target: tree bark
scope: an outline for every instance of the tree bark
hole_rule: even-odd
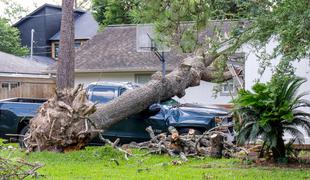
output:
[[[74,45],[74,27],[73,20],[74,22],[73,11],[74,0],[62,0],[62,17],[61,21],[60,38],[60,45],[57,70],[57,76],[56,85],[58,90],[73,88],[74,86],[74,56],[75,52]]]
[[[282,135],[283,135],[283,131],[282,130],[278,130],[279,135],[278,133],[277,138],[277,143],[275,147],[271,148],[273,156],[273,158],[274,162],[279,163],[284,163],[286,159],[286,150],[284,141]],[[282,128],[281,125],[279,125],[277,126]]]
[[[100,105],[97,110],[98,111],[89,117],[95,122],[97,127],[101,129],[105,129],[125,118],[131,115],[139,112],[145,109],[152,104],[172,97],[176,95],[180,98],[185,95],[185,90],[186,88],[200,85],[200,80],[204,80],[210,82],[217,78],[213,75],[214,70],[212,68],[208,68],[211,64],[219,55],[208,55],[206,58],[204,54],[196,54],[195,56],[186,58],[177,68],[167,75],[163,80],[160,72],[155,73],[152,77],[151,81],[145,85],[140,88],[130,91],[126,92],[121,96],[115,99],[111,102],[106,104]],[[221,79],[224,81],[232,78],[231,74],[226,71]]]
[[[220,134],[213,134],[211,137],[211,148],[210,153],[211,157],[217,158],[221,158],[222,157],[223,145],[224,137]]]
[[[152,77],[151,81],[139,88],[127,91],[119,97],[108,103],[98,106],[96,112],[88,117],[91,111],[86,111],[89,113],[80,113],[81,109],[85,109],[84,106],[90,108],[92,105],[85,100],[85,92],[80,93],[82,98],[81,103],[77,103],[78,105],[74,106],[75,99],[81,99],[66,91],[61,97],[56,96],[44,105],[37,116],[31,120],[30,129],[30,133],[26,138],[26,144],[28,144],[28,151],[40,151],[44,150],[65,151],[69,149],[79,149],[86,145],[86,143],[98,134],[98,129],[103,130],[133,114],[141,112],[152,104],[175,96],[184,97],[186,88],[199,85],[201,80],[211,81],[215,79],[212,73],[213,69],[208,67],[219,55],[211,55],[197,54],[192,57],[187,58],[174,70],[163,79],[160,72],[155,73]],[[46,115],[49,109],[53,118],[53,123],[57,125],[57,129],[62,129],[62,131],[57,131],[51,135],[51,132],[55,132],[55,128],[53,127],[50,119],[51,115]],[[232,78],[231,74],[225,72],[221,80],[226,80]]]

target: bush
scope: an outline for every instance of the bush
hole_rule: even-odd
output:
[[[302,98],[307,94],[304,93],[297,95],[298,88],[306,81],[301,78],[291,77],[289,78],[283,78],[280,80],[275,80],[275,77],[271,82],[265,83],[256,83],[252,88],[253,92],[245,90],[241,90],[234,102],[234,110],[241,116],[241,120],[237,138],[238,143],[242,144],[259,139],[263,140],[263,146],[267,151],[271,150],[275,161],[283,161],[286,157],[286,150],[283,137],[284,132],[288,132],[299,142],[304,142],[304,136],[297,128],[297,126],[301,126],[310,136],[310,114],[300,110],[301,107],[306,108],[310,108],[310,102]]]

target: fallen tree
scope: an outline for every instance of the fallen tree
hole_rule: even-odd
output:
[[[205,132],[201,135],[197,135],[194,129],[190,129],[187,134],[180,134],[175,128],[170,126],[169,131],[170,135],[167,135],[167,133],[162,133],[155,136],[151,126],[146,129],[150,135],[151,139],[148,141],[140,143],[132,142],[128,144],[123,145],[122,148],[126,150],[131,148],[144,149],[149,151],[143,155],[152,154],[167,154],[172,157],[179,156],[183,161],[187,161],[187,157],[200,156],[208,156],[216,158],[220,158],[223,156],[228,158],[233,157],[237,157],[237,153],[243,151],[247,154],[248,153],[245,149],[238,147],[231,143],[224,140],[225,135],[226,137],[225,131],[228,131],[228,127],[222,126],[218,126],[211,129]],[[125,151],[125,155],[127,155],[127,151]],[[114,148],[116,143],[113,143]]]
[[[201,80],[212,81],[216,79],[214,75],[214,69],[210,65],[224,52],[205,55],[202,51],[197,51],[198,53],[183,60],[184,61],[163,79],[160,72],[155,73],[152,77],[151,81],[139,88],[126,92],[121,96],[106,104],[97,106],[96,113],[94,104],[87,100],[85,90],[80,86],[73,90],[64,90],[56,93],[54,97],[42,105],[37,116],[31,120],[29,133],[26,135],[25,140],[28,152],[35,151],[51,150],[59,152],[83,148],[89,140],[96,136],[100,131],[105,129],[127,117],[143,110],[152,104],[169,98],[174,96],[183,97],[185,94],[185,89],[189,87],[198,86]],[[221,78],[222,81],[233,78],[230,72],[224,72]]]

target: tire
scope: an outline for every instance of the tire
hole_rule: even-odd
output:
[[[23,136],[19,136],[18,139],[19,144],[20,148],[24,149],[25,148],[28,146],[24,143],[24,137],[27,133],[29,128],[28,124],[27,126],[23,127],[19,134]]]
[[[188,133],[190,129],[194,129],[195,131],[195,135],[201,135],[202,133],[200,129],[194,128],[179,128],[178,131],[180,135],[184,135],[188,134]]]

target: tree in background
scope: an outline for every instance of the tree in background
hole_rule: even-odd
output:
[[[0,18],[0,51],[1,51],[19,56],[24,56],[28,53],[28,49],[24,47],[21,46],[20,33],[18,29],[10,26],[10,25],[7,20]]]
[[[29,11],[28,9],[24,7],[15,0],[1,0],[0,2],[2,3],[4,7],[3,6],[4,12],[3,10],[2,18],[6,19],[10,24],[12,24],[14,23],[25,16],[26,16]]]
[[[93,14],[97,22],[103,27],[112,24],[129,24],[133,23],[132,17],[130,16],[130,12],[136,5],[138,1],[136,0],[92,0],[92,8]]]
[[[239,46],[245,43],[250,43],[258,50],[262,50],[269,41],[273,38],[279,43],[267,60],[269,61],[276,57],[281,56],[282,60],[278,69],[286,70],[291,67],[291,62],[298,59],[309,57],[310,17],[309,19],[310,9],[310,1],[306,0],[262,0],[258,1],[238,0],[196,0],[192,1],[184,0],[167,0],[163,1],[151,0],[141,0],[130,13],[136,23],[142,23],[146,22],[155,24],[156,30],[159,34],[169,37],[168,42],[179,46],[183,49],[182,45],[187,44],[191,44],[195,47],[190,50],[197,48],[197,33],[210,25],[210,20],[235,20],[249,22],[242,28],[237,26],[234,32],[229,35],[239,39],[236,45]],[[192,21],[193,26],[185,28],[180,25],[186,21]],[[207,43],[205,40],[201,45]]]
[[[74,0],[63,0],[62,3],[62,17],[61,21],[60,38],[60,49],[57,70],[57,76],[56,85],[58,90],[69,89],[74,87],[74,67],[75,69],[74,56],[75,52],[74,45],[74,30],[73,19],[74,21],[73,14]]]

